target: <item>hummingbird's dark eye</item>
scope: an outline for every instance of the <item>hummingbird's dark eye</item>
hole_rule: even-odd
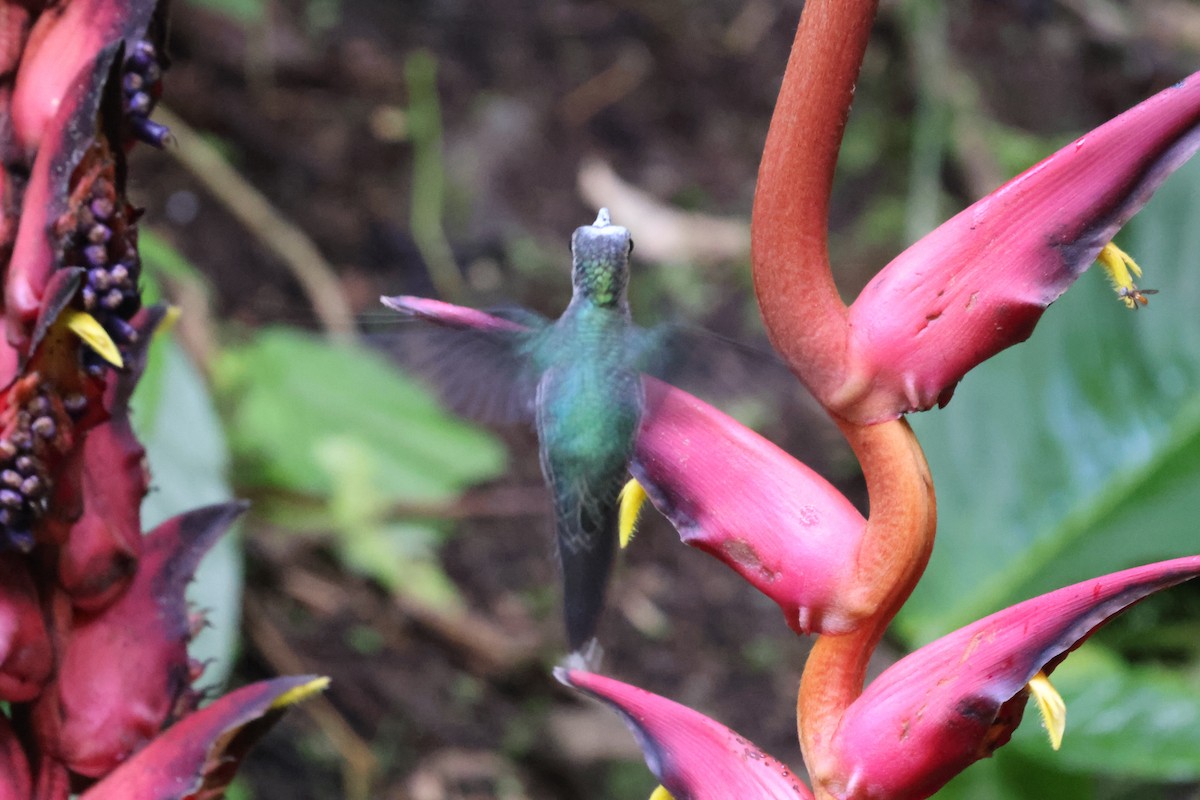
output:
[[[629,239],[628,246],[627,255],[631,255],[634,249],[634,243],[632,239]]]

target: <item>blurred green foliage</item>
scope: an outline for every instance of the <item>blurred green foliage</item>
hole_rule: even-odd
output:
[[[455,500],[464,488],[503,473],[507,453],[494,437],[447,414],[434,397],[376,353],[357,346],[337,345],[300,331],[277,327],[259,330],[243,342],[225,347],[212,364],[214,390],[225,418],[233,454],[235,484],[261,497],[259,512],[297,530],[334,532],[334,548],[347,567],[392,588],[436,604],[454,603],[456,595],[437,563],[436,549],[444,534],[443,526],[413,518],[424,511],[433,516]]]

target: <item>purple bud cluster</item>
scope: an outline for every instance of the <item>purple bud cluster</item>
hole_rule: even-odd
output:
[[[68,396],[59,407],[44,389],[39,389],[16,412],[0,442],[0,550],[12,548],[27,553],[34,545],[33,522],[45,511],[51,486],[46,459],[59,436],[64,422],[63,413],[81,414],[86,406],[86,399],[81,395]]]
[[[139,283],[141,267],[137,252],[135,229],[117,218],[125,211],[119,207],[116,193],[110,182],[101,179],[94,182],[90,195],[80,209],[76,226],[67,250],[75,263],[80,263],[87,273],[80,292],[83,308],[97,319],[118,346],[127,346],[137,340],[137,333],[129,321],[141,307]],[[95,354],[89,352],[85,359],[89,367],[99,368],[101,363]]]
[[[162,68],[156,48],[149,41],[137,40],[132,46],[123,66],[122,85],[124,112],[134,134],[139,140],[159,148],[163,147],[169,135],[169,128],[148,118],[156,105],[161,88]]]

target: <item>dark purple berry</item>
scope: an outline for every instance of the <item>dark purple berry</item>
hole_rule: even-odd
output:
[[[9,489],[0,489],[0,505],[13,509],[20,508],[25,502],[24,498],[19,492]]]
[[[113,282],[111,272],[106,269],[97,267],[88,271],[88,282],[89,286],[97,291],[106,291],[111,288]]]
[[[20,451],[28,451],[32,449],[34,442],[32,437],[26,430],[17,430],[11,436],[11,441]]]
[[[63,398],[63,405],[67,412],[73,416],[80,414],[86,409],[87,403],[86,397],[82,394],[77,393],[68,395]]]
[[[57,427],[53,419],[48,416],[40,416],[31,425],[33,432],[42,438],[48,440],[53,439],[57,433]]]
[[[149,94],[140,91],[129,97],[127,103],[127,109],[130,114],[143,117],[148,115],[151,109],[152,104],[152,100]]]
[[[84,247],[84,257],[89,264],[94,267],[100,267],[105,266],[108,262],[108,256],[107,247],[102,244],[95,244]]]
[[[119,317],[114,316],[107,321],[106,328],[116,341],[120,343],[131,345],[138,341],[138,332],[134,327],[124,320]]]
[[[128,94],[133,94],[144,88],[146,82],[142,74],[130,71],[126,73],[123,79],[123,89]]]
[[[151,42],[144,40],[138,40],[131,47],[127,62],[138,69],[143,70],[148,66],[157,62],[157,56],[155,47]]]
[[[110,310],[115,310],[121,305],[125,298],[122,292],[118,289],[111,289],[100,301],[102,306]]]
[[[35,542],[32,531],[28,527],[14,528],[7,531],[8,540],[11,546],[20,552],[27,553],[33,549]]]
[[[22,455],[17,458],[15,464],[17,469],[22,475],[27,476],[38,473],[38,466],[36,461],[33,457],[26,455]]]
[[[85,310],[91,311],[95,308],[97,299],[96,291],[89,286],[85,285],[81,290],[81,297]]]
[[[115,206],[114,201],[106,197],[95,197],[89,205],[90,210],[97,220],[107,220],[112,216],[115,210]]]
[[[17,456],[18,451],[15,445],[8,439],[0,439],[0,461],[8,461]]]
[[[3,482],[8,487],[16,489],[20,487],[24,479],[16,470],[10,469],[5,469],[0,474],[0,482]]]
[[[170,137],[170,131],[168,127],[144,117],[131,117],[130,122],[135,135],[140,141],[161,149],[165,146]]]
[[[129,269],[124,263],[118,263],[111,268],[108,272],[110,278],[113,284],[120,285],[128,285]]]
[[[40,498],[44,491],[44,485],[39,477],[35,475],[28,478],[22,483],[20,489],[22,494],[26,497],[32,500]]]
[[[87,234],[88,241],[95,244],[103,244],[108,242],[112,235],[111,229],[102,224],[96,223],[89,228]]]

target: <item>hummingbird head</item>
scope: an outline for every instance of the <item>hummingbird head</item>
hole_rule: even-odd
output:
[[[571,247],[573,260],[572,277],[574,295],[588,299],[598,305],[606,307],[616,307],[625,303],[629,269],[629,256],[633,247],[632,239],[628,229],[611,224],[610,216],[607,208],[601,208],[594,224],[577,228],[572,237]]]

